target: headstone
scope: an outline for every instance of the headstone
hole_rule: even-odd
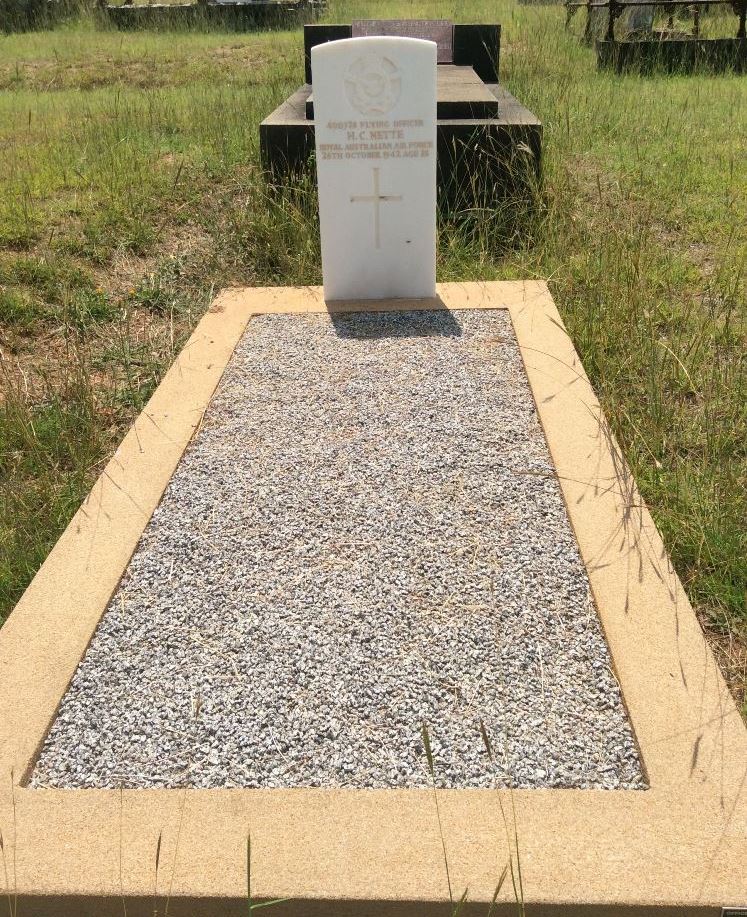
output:
[[[436,90],[437,48],[434,42],[402,37],[364,37],[326,43],[312,48],[322,262],[326,300],[343,300],[435,297],[436,227]]]
[[[620,18],[622,31],[625,37],[636,35],[651,37],[654,22],[655,6],[650,6],[628,7]]]
[[[607,32],[609,15],[608,7],[604,7],[593,4],[587,11],[587,22],[585,39],[591,42],[604,40]]]
[[[437,60],[439,64],[454,62],[454,27],[452,22],[448,20],[352,20],[352,37],[393,36],[416,38],[433,41],[437,44]]]
[[[654,21],[655,6],[626,7],[617,19],[615,27],[615,38],[625,40],[634,35],[651,37]],[[605,6],[593,6],[588,11],[587,39],[601,41],[606,39],[609,22],[609,8]]]
[[[379,30],[405,37],[412,37],[435,41],[439,46],[438,59],[440,64],[451,63],[461,66],[470,66],[485,84],[499,84],[499,70],[501,26],[497,24],[454,24],[448,20],[357,20],[355,26],[343,24],[316,23],[304,25],[304,45],[305,81],[309,86],[313,83],[311,68],[311,49],[319,44],[356,37],[364,37],[363,32],[371,33],[378,24],[385,23]]]

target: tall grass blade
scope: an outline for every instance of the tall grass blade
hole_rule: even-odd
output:
[[[13,917],[17,917],[18,909],[17,870],[17,848],[18,844],[17,819],[14,772],[14,768],[11,768],[11,799],[12,805],[13,839],[12,863],[13,875]]]
[[[507,862],[504,867],[498,882],[494,891],[489,909],[487,913],[487,917],[492,917],[496,907],[497,899],[508,875],[509,866],[509,862]]]
[[[169,886],[164,911],[164,917],[168,917],[170,901],[171,900],[176,869],[180,841],[184,819],[184,815],[186,804],[186,788],[182,795],[180,813],[180,817],[176,836],[174,854],[170,879]]]
[[[247,903],[248,913],[250,914],[253,908],[252,906],[251,887],[251,834],[249,830],[247,833],[246,846],[246,871],[247,893]]]
[[[246,852],[247,900],[247,911],[249,915],[257,909],[274,906],[290,900],[289,898],[279,898],[273,899],[263,902],[253,903],[252,899],[251,884],[251,834],[248,830],[246,844]]]
[[[428,728],[426,722],[422,723],[421,733],[424,746],[430,775],[433,794],[437,817],[440,838],[441,842],[450,903],[453,909],[454,904],[448,857],[446,849],[445,840],[436,785],[434,761]]]
[[[7,862],[4,841],[2,831],[0,828],[0,854],[2,855],[4,874],[4,880],[8,904],[9,917],[13,917],[13,902],[9,883]]]
[[[428,768],[432,779],[435,783],[435,777],[433,757],[429,734],[427,726],[424,722],[421,729],[422,740],[424,745]]]
[[[456,905],[452,911],[452,917],[460,917],[460,913],[461,914],[467,899],[468,889],[465,889]]]
[[[484,723],[481,719],[480,722],[480,730],[483,743],[490,761],[493,762],[494,758],[492,745]]]
[[[160,831],[157,842],[155,860],[154,882],[153,903],[153,913],[154,917],[157,917],[158,913],[157,900],[157,891],[158,873],[160,861],[160,856],[162,841],[162,831]]]
[[[127,917],[127,910],[123,882],[123,788],[120,784],[119,799],[119,840],[118,861],[119,877],[120,895],[122,903],[123,917]]]
[[[519,844],[518,837],[518,831],[514,797],[512,791],[511,796],[512,811],[514,832],[514,846],[516,858],[518,879],[520,898],[520,913],[523,917],[525,911],[523,882]]]

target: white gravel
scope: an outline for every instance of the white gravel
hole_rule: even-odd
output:
[[[178,468],[80,665],[40,755],[32,787],[170,787],[423,786],[429,783],[419,729],[425,720],[431,732],[440,786],[486,786],[644,788],[638,754],[535,409],[507,312],[494,311],[309,316],[264,316],[253,319],[208,410],[203,427]],[[492,769],[479,736],[483,719],[498,757]]]

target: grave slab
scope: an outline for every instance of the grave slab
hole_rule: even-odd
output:
[[[316,18],[323,5],[315,0],[208,0],[197,2],[188,2],[108,5],[105,0],[99,0],[97,7],[118,30],[130,30],[168,28],[203,27],[209,25],[241,31],[250,30],[273,23],[289,26]]]
[[[747,39],[743,37],[727,38],[695,39],[689,36],[683,39],[671,38],[648,40],[596,40],[596,45],[598,69],[611,69],[618,73],[633,72],[653,72],[660,71],[676,73],[706,72],[717,73],[726,71],[741,74],[747,72]]]
[[[638,747],[649,789],[442,789],[438,795],[443,833],[427,789],[238,789],[66,790],[33,788],[28,781],[70,682],[185,451],[204,423],[214,393],[256,315],[350,324],[354,312],[370,323],[371,303],[326,305],[319,288],[235,290],[223,292],[206,315],[0,632],[0,771],[10,776],[0,788],[0,819],[11,888],[23,915],[107,914],[153,914],[154,904],[173,915],[246,913],[246,834],[252,837],[252,888],[257,900],[289,897],[273,909],[279,914],[449,914],[442,835],[456,896],[469,888],[467,914],[484,914],[513,843],[504,830],[500,810],[514,811],[528,912],[539,915],[713,915],[747,901],[747,806],[746,783],[747,734],[649,514],[635,487],[545,285],[539,282],[439,285],[437,300],[376,303],[378,313],[443,312],[442,322],[472,311],[503,312],[513,330],[537,413]],[[503,887],[497,914],[515,913],[509,888]],[[498,347],[494,357],[497,375],[506,370]]]

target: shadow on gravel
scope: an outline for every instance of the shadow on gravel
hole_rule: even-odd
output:
[[[426,310],[418,310],[390,312],[345,312],[331,313],[330,317],[338,337],[363,340],[368,339],[437,337],[460,337],[462,330],[454,315],[444,305]],[[372,310],[376,308],[375,303],[371,303]]]

